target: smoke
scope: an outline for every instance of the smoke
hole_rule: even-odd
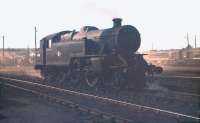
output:
[[[87,2],[83,3],[82,8],[85,12],[86,11],[87,14],[92,14],[101,16],[105,16],[109,18],[112,18],[119,17],[119,15],[118,10],[110,7],[108,8],[104,6],[100,6],[100,5],[92,1]]]
[[[150,90],[159,91],[166,91],[164,92],[168,91],[168,89],[161,86],[158,82],[154,81],[154,82],[149,83],[151,82],[147,82],[147,84],[146,89]]]

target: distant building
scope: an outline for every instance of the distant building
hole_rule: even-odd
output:
[[[199,64],[200,66],[200,48],[193,48],[189,46],[190,47],[188,47],[181,49],[162,50],[151,50],[144,53],[149,55],[145,55],[145,58],[148,62],[161,65],[194,65]]]

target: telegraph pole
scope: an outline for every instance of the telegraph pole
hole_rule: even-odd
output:
[[[187,46],[189,49],[189,34],[187,32]]]
[[[189,34],[187,32],[187,47],[186,52],[187,50],[187,56],[185,57],[190,58],[190,50],[189,52],[190,48],[189,39]]]
[[[4,42],[5,38],[3,34],[2,40],[3,38],[3,43],[2,56],[2,64],[4,67]]]
[[[34,29],[35,35],[35,65],[37,61],[37,30],[36,25]]]
[[[5,93],[4,86],[5,84],[3,80],[1,83],[0,81],[0,101],[4,99],[4,91]],[[2,56],[2,64],[4,67],[4,42],[5,38],[3,34],[2,39],[3,39],[3,43]]]
[[[154,46],[152,41],[152,49],[151,47],[152,51],[154,50]]]
[[[196,40],[196,34],[195,37],[195,49],[197,47]]]

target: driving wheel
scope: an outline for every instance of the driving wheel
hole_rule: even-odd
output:
[[[84,76],[86,84],[90,87],[92,87],[96,86],[99,80],[98,74],[93,71],[89,70],[85,71],[85,72]]]

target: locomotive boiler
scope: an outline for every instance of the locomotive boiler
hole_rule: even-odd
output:
[[[40,46],[39,53],[35,67],[35,68],[40,70],[43,77],[51,81],[55,81],[56,78],[62,79],[66,82],[74,86],[86,86],[92,88],[97,87],[103,87],[108,86],[116,88],[123,88],[125,87],[141,89],[145,86],[145,73],[149,71],[151,67],[147,63],[144,59],[142,54],[137,53],[138,48],[139,49],[141,42],[140,34],[136,28],[130,25],[121,25],[122,19],[116,17],[113,21],[113,27],[106,29],[99,29],[93,26],[85,26],[79,31],[63,31],[53,34],[47,36],[43,38],[40,42]]]

